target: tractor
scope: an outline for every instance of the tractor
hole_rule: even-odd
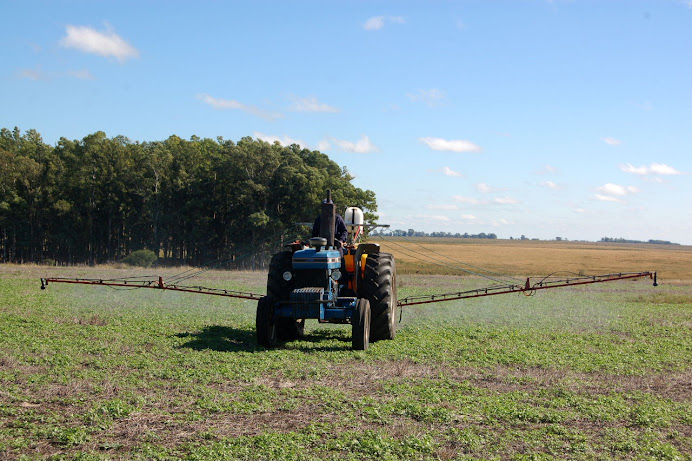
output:
[[[309,245],[299,242],[287,245],[285,250],[273,255],[269,267],[266,296],[259,299],[256,314],[256,331],[258,344],[267,348],[275,347],[279,341],[289,341],[301,338],[304,334],[305,320],[316,319],[321,323],[352,324],[352,349],[357,350],[366,350],[371,342],[395,338],[397,323],[397,298],[395,261],[392,254],[381,252],[379,244],[359,243],[363,230],[364,222],[362,210],[356,207],[348,207],[343,215],[349,237],[340,249],[335,244],[335,206],[331,198],[331,193],[327,190],[327,197],[322,203],[318,237],[310,238]]]

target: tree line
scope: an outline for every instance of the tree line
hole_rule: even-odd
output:
[[[375,230],[371,232],[372,235],[377,236],[408,237],[430,237],[453,238],[487,239],[497,239],[497,235],[493,233],[488,233],[470,234],[466,232],[462,234],[458,232],[454,233],[441,231],[436,231],[428,233],[423,231],[417,231],[413,229],[404,230],[398,229],[392,230],[383,230],[379,231]]]
[[[219,137],[215,140],[193,136],[188,141],[174,135],[163,141],[134,142],[123,136],[109,138],[101,130],[78,140],[61,139],[53,146],[45,144],[37,130],[0,129],[0,257],[3,262],[44,262],[48,260],[63,264],[117,262],[136,249],[149,249],[168,262],[200,265],[216,260],[228,260],[252,254],[253,264],[262,262],[286,240],[310,231],[295,224],[314,220],[326,190],[331,188],[333,199],[339,209],[358,205],[366,212],[366,221],[372,221],[377,208],[374,192],[354,187],[350,173],[320,152],[293,145],[287,147],[245,137],[236,143]]]
[[[602,237],[599,242],[622,243],[628,243],[639,244],[646,243],[650,244],[673,245],[678,245],[680,244],[665,240],[650,239],[647,241],[627,239],[622,238]]]

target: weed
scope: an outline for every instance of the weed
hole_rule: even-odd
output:
[[[47,438],[55,443],[65,446],[73,446],[82,445],[89,441],[89,431],[83,427],[54,427],[49,429],[45,430],[45,436]]]

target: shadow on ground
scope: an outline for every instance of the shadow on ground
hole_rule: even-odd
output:
[[[254,330],[241,329],[225,326],[220,326],[217,325],[204,327],[201,331],[179,333],[174,336],[181,338],[188,338],[190,339],[179,347],[184,348],[188,348],[196,350],[208,350],[234,352],[251,352],[259,349],[256,343]]]
[[[256,344],[255,329],[242,329],[225,326],[214,325],[205,327],[201,331],[179,333],[174,336],[181,338],[190,338],[187,342],[178,347],[199,350],[210,350],[226,352],[258,352],[266,350]],[[325,328],[308,331],[302,339],[296,342],[280,343],[276,346],[294,349],[303,349],[307,352],[347,350],[351,348],[351,335],[340,329],[329,329]],[[335,345],[332,341],[337,341],[344,344]],[[307,347],[300,347],[301,344]]]

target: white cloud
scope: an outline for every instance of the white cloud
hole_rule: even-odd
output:
[[[594,198],[601,201],[616,202],[625,202],[622,198],[639,192],[638,188],[634,186],[624,186],[611,183],[608,183],[595,189],[596,193],[594,194]]]
[[[243,104],[237,101],[233,100],[218,99],[206,94],[198,94],[197,98],[207,104],[217,109],[238,109],[242,110],[246,107]]]
[[[511,205],[518,204],[521,202],[517,199],[509,196],[500,197],[496,197],[491,200],[483,199],[477,199],[475,198],[458,195],[453,197],[455,201],[466,204],[471,205]]]
[[[93,80],[94,76],[87,70],[74,70],[61,73],[54,73],[44,72],[39,66],[35,69],[23,69],[18,72],[20,78],[33,80],[35,81],[44,80],[44,81],[67,77],[85,80]]]
[[[492,187],[485,183],[477,183],[476,188],[479,192],[484,193],[490,193],[495,191],[496,189]]]
[[[419,140],[427,145],[431,149],[439,151],[466,152],[479,152],[483,149],[481,147],[467,140],[446,140],[441,138],[425,137],[423,138],[419,138]]]
[[[622,141],[621,140],[610,137],[606,137],[602,139],[606,144],[611,145],[618,145],[622,144]]]
[[[624,172],[635,174],[643,176],[650,175],[680,175],[685,174],[672,167],[665,164],[655,163],[655,162],[648,166],[644,166],[636,167],[630,164],[622,165],[621,164],[620,169]]]
[[[340,111],[339,109],[329,105],[325,103],[320,102],[317,98],[313,97],[302,98],[294,97],[294,104],[291,109],[295,111],[302,112],[322,112],[335,113]]]
[[[23,79],[27,79],[36,81],[49,79],[49,76],[45,73],[39,68],[34,69],[23,69],[18,72],[19,77]]]
[[[465,220],[470,220],[470,221],[478,219],[477,218],[477,217],[471,214],[463,214],[462,213],[461,218]]]
[[[455,201],[462,203],[474,205],[478,205],[487,203],[486,201],[482,201],[475,198],[457,195],[453,197]]]
[[[370,31],[383,29],[385,23],[400,24],[405,24],[405,19],[400,16],[393,16],[389,17],[381,16],[375,16],[370,18],[363,24],[363,28]]]
[[[459,209],[460,208],[456,205],[452,204],[444,204],[434,205],[430,204],[425,206],[426,209],[437,210],[441,210],[454,211]]]
[[[462,174],[459,172],[453,170],[447,166],[444,166],[442,169],[442,173],[447,176],[456,177],[462,177]]]
[[[636,167],[630,164],[626,164],[628,165],[622,165],[621,164],[620,169],[625,172],[640,175],[648,175],[650,172],[648,166]]]
[[[516,199],[512,197],[497,197],[493,199],[494,203],[502,205],[508,205],[521,203]]]
[[[427,220],[440,221],[450,221],[450,217],[443,215],[425,215],[419,217],[423,218]]]
[[[253,133],[254,137],[260,140],[267,142],[271,144],[278,141],[280,145],[286,147],[295,144],[299,145],[303,147],[307,147],[306,143],[300,140],[295,139],[288,136],[284,136],[280,137],[272,135],[268,135],[257,131]]]
[[[345,140],[341,140],[334,138],[331,139],[337,146],[343,150],[348,152],[361,153],[366,153],[375,152],[379,151],[379,148],[373,144],[370,140],[368,136],[362,135],[360,139],[356,143],[349,141]]]
[[[603,201],[618,202],[622,202],[624,201],[616,197],[599,194],[595,194],[594,197],[598,200]]]
[[[83,69],[81,70],[77,70],[69,71],[68,70],[67,75],[78,79],[87,80],[94,80],[94,76],[87,70]]]
[[[363,28],[366,30],[377,30],[381,29],[384,25],[384,17],[382,16],[376,16],[370,18],[363,24]]]
[[[254,106],[244,104],[234,100],[215,98],[207,94],[198,94],[196,98],[216,109],[223,110],[231,109],[236,110],[240,110],[245,112],[262,118],[266,120],[273,120],[285,117],[280,113],[272,113],[264,111]]]
[[[634,186],[623,186],[611,183],[609,183],[604,185],[597,188],[596,191],[609,196],[624,196],[635,193],[639,192],[638,188]]]
[[[434,106],[438,104],[446,98],[446,94],[445,92],[435,88],[427,90],[421,89],[416,93],[412,94],[411,93],[407,94],[408,98],[413,102],[421,102],[426,104],[429,106]]]
[[[553,190],[558,190],[560,187],[555,182],[551,181],[544,181],[540,183],[541,186],[546,187]]]
[[[317,146],[317,150],[321,151],[325,151],[331,149],[331,145],[327,139],[320,140]]]
[[[66,25],[66,36],[60,40],[60,45],[66,48],[73,48],[88,53],[109,57],[114,57],[122,62],[130,58],[134,58],[139,57],[139,51],[128,43],[113,31],[109,30],[105,32],[101,32],[87,26],[82,26]]]
[[[449,222],[450,218],[445,215],[435,215],[421,214],[419,215],[413,215],[409,216],[408,220],[411,220],[425,222],[436,221]]]
[[[664,164],[652,163],[649,168],[652,174],[663,175],[680,175],[684,173],[678,171],[674,168]]]

